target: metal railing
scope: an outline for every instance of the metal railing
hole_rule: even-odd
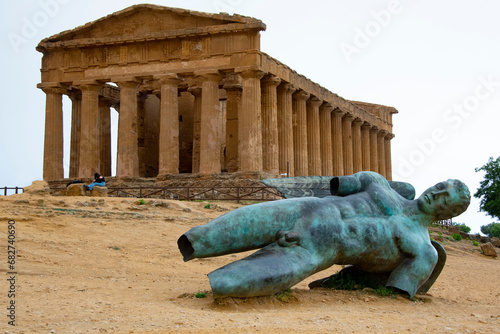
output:
[[[215,186],[211,187],[197,186],[169,186],[163,187],[141,186],[133,187],[107,187],[108,191],[108,196],[113,197],[153,198],[162,199],[169,199],[193,201],[197,200],[224,201],[235,201],[239,203],[242,201],[270,201],[284,198],[283,196],[273,188],[262,186]],[[51,187],[51,191],[53,195],[65,195],[66,187]]]
[[[446,220],[441,220],[433,222],[432,225],[437,226],[435,225],[442,227],[448,227],[453,226],[453,224],[452,219],[448,219]]]
[[[8,190],[15,190],[15,194],[19,194],[19,191],[23,192],[23,187],[19,187],[15,186],[17,187],[6,187],[0,188],[0,196],[1,194],[1,190],[3,190],[3,195],[6,196],[11,195],[7,193],[10,191]]]

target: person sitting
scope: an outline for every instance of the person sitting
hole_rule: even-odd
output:
[[[85,186],[85,189],[90,191],[92,190],[94,186],[104,187],[105,185],[105,181],[104,177],[99,174],[100,173],[95,173],[93,182],[90,184]]]

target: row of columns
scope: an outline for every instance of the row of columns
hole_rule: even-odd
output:
[[[279,80],[275,77],[267,77],[262,82],[262,103],[263,123],[276,118],[277,126],[271,129],[264,123],[262,127],[264,143],[263,152],[269,152],[263,159],[265,172],[284,174],[288,169],[293,176],[317,175],[346,175],[365,170],[375,171],[390,179],[392,175],[390,148],[390,141],[394,136],[386,131],[382,130],[363,121],[302,90],[296,90],[293,86],[286,82],[279,84]],[[276,150],[278,154],[268,154]],[[278,158],[275,163],[272,158]]]
[[[200,87],[192,87],[187,90],[194,95],[192,173],[221,173],[221,157],[220,142],[226,140],[226,164],[229,171],[263,171],[275,175],[290,172],[290,176],[317,175],[347,175],[363,170],[370,170],[378,172],[390,179],[391,175],[390,141],[394,135],[377,128],[290,84],[256,69],[237,70],[242,82],[227,83],[223,86],[227,94],[226,138],[219,138],[222,126],[220,117],[219,86],[222,76],[218,71],[194,72],[201,80]],[[61,87],[48,87],[42,88],[46,94],[46,114],[44,160],[44,179],[63,179],[62,94],[68,94],[73,102],[70,168],[70,177],[89,177],[99,170],[103,175],[111,174],[110,121],[109,115],[111,103],[98,97],[103,84],[96,81],[83,81],[72,84],[79,89],[70,93]],[[175,74],[153,76],[159,86],[160,109],[158,167],[159,174],[175,174],[179,172],[179,118],[178,88],[182,79]],[[140,82],[134,78],[111,78],[120,88],[120,108],[118,128],[117,176],[139,176],[138,130],[137,126],[138,104],[137,96]]]

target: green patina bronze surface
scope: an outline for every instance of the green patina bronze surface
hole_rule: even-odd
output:
[[[429,289],[445,263],[438,265],[438,248],[431,243],[427,229],[431,222],[456,216],[465,211],[470,201],[469,189],[459,180],[450,180],[439,183],[425,191],[418,199],[414,200],[413,186],[402,183],[390,183],[379,174],[372,172],[361,172],[350,176],[334,177],[311,180],[324,185],[313,185],[313,189],[322,189],[323,195],[326,181],[333,196],[292,198],[243,207],[219,217],[204,225],[193,228],[179,238],[178,245],[185,262],[191,259],[216,256],[256,249],[261,249],[247,257],[211,272],[208,276],[215,298],[228,296],[243,297],[267,295],[283,291],[310,276],[335,264],[354,266],[357,270],[385,277],[385,284],[407,292],[412,298],[419,289]],[[275,179],[291,183],[291,179]],[[307,196],[315,196],[313,191]]]

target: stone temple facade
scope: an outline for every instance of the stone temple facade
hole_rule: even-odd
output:
[[[207,174],[256,172],[275,176],[289,172],[289,176],[322,175],[345,175],[364,170],[376,171],[391,180],[392,115],[398,111],[392,107],[346,100],[313,82],[260,50],[260,34],[267,26],[257,19],[238,15],[212,14],[145,4],[130,7],[74,29],[62,32],[41,41],[36,49],[43,53],[40,88],[46,93],[46,108],[43,176],[45,180],[63,180],[63,95],[68,95],[72,102],[70,160],[69,178],[92,177],[95,171],[107,176],[111,175],[111,151],[110,112],[119,112],[116,166],[116,177],[152,177],[182,173]]]

